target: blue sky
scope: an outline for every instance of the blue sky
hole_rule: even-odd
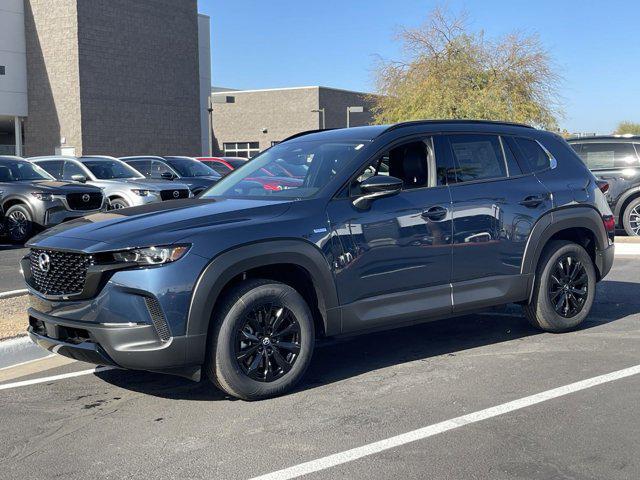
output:
[[[393,59],[401,57],[400,45],[394,38],[399,26],[418,26],[437,2],[429,0],[262,0],[199,0],[200,11],[212,17],[212,71],[214,85],[246,89],[317,85],[365,91],[374,91],[373,69],[377,58]],[[560,87],[565,113],[561,126],[571,131],[609,133],[620,120],[640,121],[640,1],[551,1],[451,0],[447,3],[453,12],[463,8],[469,13],[473,28],[483,29],[490,38],[516,30],[539,33],[543,42],[553,55],[564,79]]]

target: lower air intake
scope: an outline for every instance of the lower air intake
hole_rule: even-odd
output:
[[[162,342],[167,342],[171,337],[171,333],[160,304],[155,298],[145,297],[145,303],[155,328]]]

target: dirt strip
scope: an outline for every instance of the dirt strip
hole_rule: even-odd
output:
[[[27,312],[28,302],[28,295],[13,298],[0,300],[0,340],[26,335],[26,331],[28,324]]]

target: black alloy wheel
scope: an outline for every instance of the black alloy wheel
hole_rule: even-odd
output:
[[[586,302],[588,294],[589,281],[586,269],[580,260],[569,253],[557,260],[550,274],[550,280],[548,290],[549,299],[553,305],[554,310],[560,315],[565,318],[571,318],[580,313]]]
[[[241,369],[246,375],[254,380],[262,382],[271,382],[277,380],[291,370],[298,357],[301,347],[301,332],[300,325],[294,314],[286,307],[272,303],[256,306],[247,314],[236,335],[236,359]]]
[[[16,205],[9,208],[6,213],[6,229],[13,243],[23,243],[31,237],[34,228],[31,217],[27,209],[21,205]]]

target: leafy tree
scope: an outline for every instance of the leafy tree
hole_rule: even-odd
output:
[[[470,31],[465,13],[455,16],[439,6],[430,13],[426,24],[416,29],[401,29],[399,40],[403,43],[407,61],[381,61],[376,73],[379,95],[373,99],[375,120],[380,124],[416,119],[486,119],[522,122],[550,129],[557,129],[557,119],[560,114],[560,100],[556,89],[560,79],[549,54],[542,45],[537,35],[526,35],[516,32],[495,40],[487,39],[482,31]]]
[[[623,121],[618,124],[615,133],[616,134],[622,135],[627,134],[636,135],[640,135],[640,123],[635,123],[628,121]]]

